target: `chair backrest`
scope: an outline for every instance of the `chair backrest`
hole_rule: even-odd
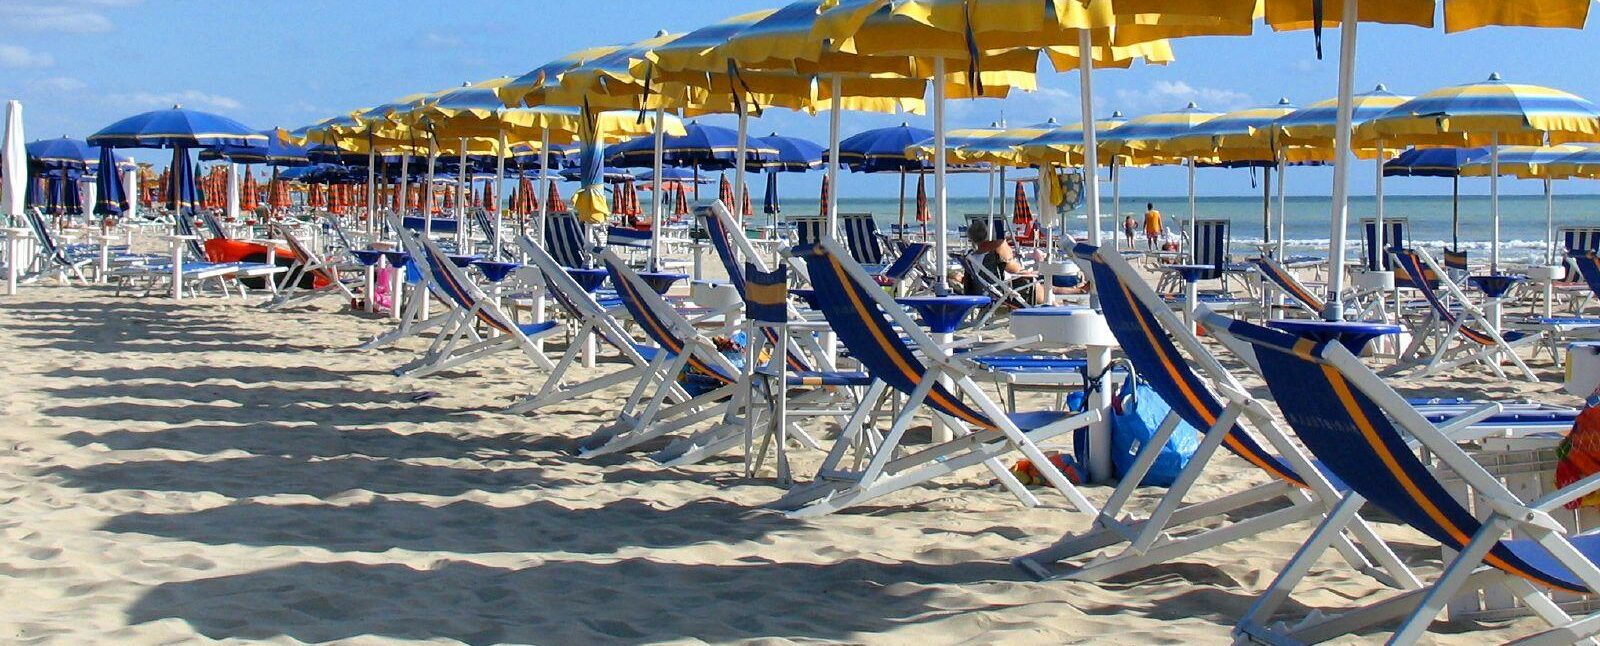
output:
[[[933,245],[929,243],[910,243],[904,245],[896,259],[883,273],[885,277],[897,282],[904,279],[914,271],[922,260],[932,249]]]
[[[600,337],[630,358],[636,358],[640,356],[633,346],[633,339],[621,326],[561,265],[556,259],[526,236],[518,236],[517,242],[529,262],[539,271],[548,291],[555,301],[573,318],[593,322]]]
[[[1447,325],[1458,327],[1464,337],[1478,344],[1487,346],[1496,344],[1496,340],[1460,318],[1438,292],[1441,287],[1451,292],[1452,296],[1462,303],[1468,302],[1465,297],[1453,283],[1422,280],[1424,281],[1412,281],[1412,286],[1420,292],[1434,313],[1435,317]],[[1436,264],[1424,250],[1407,248],[1390,250],[1394,259],[1397,276],[1402,272],[1410,276],[1436,276],[1441,272]]]
[[[1224,270],[1230,259],[1230,221],[1223,219],[1207,219],[1194,221],[1196,239],[1193,243],[1193,256],[1192,260],[1194,264],[1212,266],[1212,270],[1203,273],[1200,279],[1207,280],[1221,278],[1224,274]]]
[[[970,213],[964,215],[969,229],[974,223],[984,222],[988,229],[989,239],[994,240],[1008,239],[1012,237],[1009,219],[996,214],[992,215],[987,213]]]
[[[1600,297],[1600,254],[1592,250],[1581,250],[1568,253],[1569,257],[1576,266],[1580,277],[1585,282],[1596,297]]]
[[[742,249],[744,258],[742,263],[734,247],[738,243],[734,236],[744,237],[730,221],[731,217],[718,201],[712,204],[696,208],[696,216],[702,224],[715,254],[728,276],[730,282],[743,298],[746,287],[746,279],[743,273],[746,264],[753,264],[764,271],[759,255],[748,249]]]
[[[480,234],[487,240],[492,240],[495,228],[495,223],[494,219],[486,209],[479,208],[470,210],[475,225],[480,229]]]
[[[322,217],[341,244],[347,250],[353,251],[357,248],[349,238],[338,215],[330,213],[323,213]]]
[[[185,242],[188,248],[189,256],[196,261],[208,261],[208,257],[201,242],[199,233],[194,227],[192,213],[187,213],[185,209],[179,209],[173,216],[176,235],[189,237]]]
[[[224,226],[215,213],[208,209],[197,209],[203,223],[210,232],[213,238],[225,240],[230,239]]]
[[[818,244],[794,249],[807,265],[820,311],[851,355],[874,377],[903,393],[910,394],[929,378],[929,370],[913,347],[943,356],[944,350],[881,289],[835,240],[825,240]],[[958,397],[942,384],[935,382],[928,391],[926,405],[957,420],[985,429],[998,428],[991,419]]]
[[[600,259],[617,289],[618,296],[632,318],[650,339],[660,347],[662,351],[674,356],[687,356],[688,365],[701,373],[725,384],[737,383],[740,371],[720,354],[707,351],[694,341],[699,332],[659,294],[612,252],[608,250],[600,253]]]
[[[336,283],[339,279],[334,271],[324,265],[322,257],[303,244],[287,227],[275,225],[271,227],[282,237],[292,253],[305,267],[316,267],[310,271],[314,276]]]
[[[801,216],[788,218],[788,221],[794,225],[796,234],[796,246],[809,246],[815,244],[828,237],[827,232],[827,219],[820,216]]]
[[[853,259],[864,265],[884,265],[886,257],[876,222],[871,213],[840,213],[839,218],[846,242]]]
[[[1286,268],[1270,257],[1263,256],[1254,259],[1257,271],[1281,290],[1314,312],[1321,313],[1326,307],[1325,302],[1301,282]]]
[[[606,244],[609,247],[619,247],[634,250],[649,250],[652,232],[648,230],[640,230],[629,227],[611,226],[607,228]]]
[[[1386,271],[1392,269],[1392,263],[1387,251],[1396,248],[1406,248],[1411,246],[1409,222],[1406,218],[1385,218],[1383,222],[1385,233],[1382,242],[1378,241],[1377,222],[1374,218],[1362,218],[1361,223],[1363,235],[1363,248],[1365,267],[1370,271]]]
[[[1559,230],[1564,252],[1569,253],[1576,251],[1600,251],[1600,227],[1586,226],[1561,227]]]
[[[745,308],[745,317],[750,320],[773,325],[786,324],[789,320],[788,278],[787,265],[779,265],[775,271],[764,271],[752,263],[746,263],[743,269],[748,282],[742,292]]]
[[[550,213],[545,230],[545,247],[550,253],[563,267],[580,268],[590,268],[592,263],[589,251],[592,247],[589,241],[586,229],[575,213],[568,211],[559,213]]]
[[[464,269],[456,266],[445,252],[440,249],[434,241],[417,236],[402,230],[399,234],[406,249],[414,261],[419,262],[424,269],[457,306],[474,310],[477,319],[489,326],[504,333],[522,335],[521,331],[515,323],[501,311],[497,303],[480,289],[470,278]]]
[[[1452,549],[1463,551],[1482,526],[1479,520],[1453,496],[1439,478],[1435,466],[1422,462],[1406,436],[1415,437],[1453,469],[1472,461],[1461,448],[1432,425],[1337,341],[1317,343],[1280,331],[1212,314],[1206,316],[1206,326],[1252,345],[1260,371],[1285,418],[1309,451],[1354,491],[1418,531]],[[1588,592],[1585,586],[1547,554],[1515,551],[1502,542],[1491,550],[1484,562],[1505,572],[1548,587],[1580,593]],[[1488,484],[1504,496],[1512,497],[1504,487],[1474,464],[1482,476],[1468,481],[1475,485]]]
[[[66,260],[63,252],[59,247],[42,214],[37,207],[31,207],[25,211],[25,217],[30,229],[44,251],[53,261],[62,262]]]
[[[1211,378],[1238,392],[1244,392],[1243,387],[1177,317],[1154,290],[1120,254],[1085,244],[1077,244],[1073,250],[1074,256],[1088,267],[1104,318],[1136,373],[1158,393],[1185,422],[1204,432],[1217,422],[1226,406],[1194,369],[1198,366]],[[1278,478],[1296,485],[1303,485],[1305,480],[1236,423],[1229,431],[1223,445],[1237,455]],[[1187,347],[1191,359],[1185,359],[1174,342]]]

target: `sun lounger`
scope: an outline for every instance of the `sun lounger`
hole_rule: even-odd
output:
[[[1502,378],[1506,377],[1500,366],[1501,360],[1510,361],[1528,381],[1539,381],[1537,377],[1516,352],[1516,348],[1538,343],[1541,339],[1541,333],[1512,330],[1498,331],[1482,311],[1468,300],[1458,285],[1448,280],[1424,280],[1411,280],[1412,287],[1421,293],[1430,311],[1429,315],[1414,326],[1412,343],[1402,353],[1401,357],[1420,358],[1431,344],[1432,350],[1421,370],[1421,374],[1433,374],[1471,363],[1481,363]],[[1391,252],[1397,272],[1412,276],[1441,276],[1444,272],[1425,251],[1418,249],[1396,249]],[[1451,298],[1451,304],[1445,301],[1440,289]]]
[[[1275,400],[1303,444],[1329,472],[1354,490],[1324,520],[1237,625],[1236,637],[1267,643],[1309,643],[1357,633],[1369,639],[1371,628],[1401,620],[1389,643],[1414,644],[1458,592],[1498,586],[1518,598],[1552,627],[1519,643],[1571,644],[1600,631],[1600,615],[1573,619],[1550,596],[1551,592],[1587,593],[1600,588],[1600,535],[1570,535],[1551,515],[1564,504],[1600,488],[1600,474],[1534,500],[1520,499],[1462,450],[1454,431],[1500,410],[1492,403],[1443,424],[1430,423],[1340,343],[1312,341],[1207,312],[1204,324],[1233,345],[1247,345]],[[1369,501],[1403,523],[1456,552],[1442,573],[1426,587],[1394,594],[1343,613],[1318,610],[1293,626],[1274,623],[1273,618],[1329,544],[1339,536],[1358,509]],[[1476,491],[1482,504],[1476,514],[1451,495],[1441,478],[1445,473],[1461,479]],[[1417,447],[1427,450],[1431,464],[1418,458]]]

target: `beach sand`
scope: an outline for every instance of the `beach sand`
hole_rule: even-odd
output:
[[[114,297],[105,289],[43,285],[0,301],[0,347],[6,348],[0,407],[0,639],[12,643],[176,643],[211,639],[370,643],[397,641],[572,644],[681,642],[1016,643],[1226,643],[1234,622],[1311,529],[1305,522],[1101,584],[1029,581],[1007,561],[1085,526],[1058,495],[1043,495],[1050,508],[1023,509],[980,469],[831,517],[798,521],[758,508],[781,493],[766,480],[744,481],[732,457],[687,469],[661,470],[638,454],[581,462],[563,451],[619,409],[623,387],[529,416],[504,415],[498,409],[542,379],[509,353],[427,379],[396,379],[387,372],[422,346],[417,340],[381,352],[348,349],[386,327],[382,320],[339,312],[334,302],[286,313],[266,313],[237,300]],[[1429,392],[1570,402],[1545,360],[1546,385],[1505,384],[1481,376],[1406,383]],[[1379,592],[1380,587],[1335,559],[1324,558],[1295,602],[1324,607]],[[1528,632],[1540,624],[1526,619],[1508,624],[1439,626],[1439,643],[1485,643]],[[1193,499],[1232,491],[1263,476],[1229,456],[1212,465]],[[1385,526],[1409,560],[1438,559],[1436,544]],[[1146,490],[1137,506],[1148,509],[1161,490]],[[801,474],[818,459],[802,452]]]

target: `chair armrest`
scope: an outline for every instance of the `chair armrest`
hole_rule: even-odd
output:
[[[1533,510],[1547,513],[1552,510],[1600,489],[1600,473],[1597,473],[1533,501],[1528,505]]]

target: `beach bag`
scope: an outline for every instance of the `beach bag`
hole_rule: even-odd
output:
[[[386,311],[392,307],[393,300],[390,290],[394,268],[388,267],[380,267],[376,273],[374,302],[377,309]]]
[[[1171,412],[1171,408],[1148,383],[1131,373],[1112,400],[1111,435],[1113,465],[1119,477],[1131,470],[1141,451],[1155,436],[1162,423]],[[1180,420],[1177,427],[1140,483],[1141,486],[1170,487],[1188,463],[1200,443],[1200,434],[1194,427]]]
[[[1574,421],[1573,427],[1557,447],[1557,463],[1554,474],[1555,488],[1563,488],[1600,472],[1600,389],[1589,397],[1584,408]],[[1600,493],[1590,493],[1565,504],[1565,508],[1574,510],[1584,507],[1600,507]]]

